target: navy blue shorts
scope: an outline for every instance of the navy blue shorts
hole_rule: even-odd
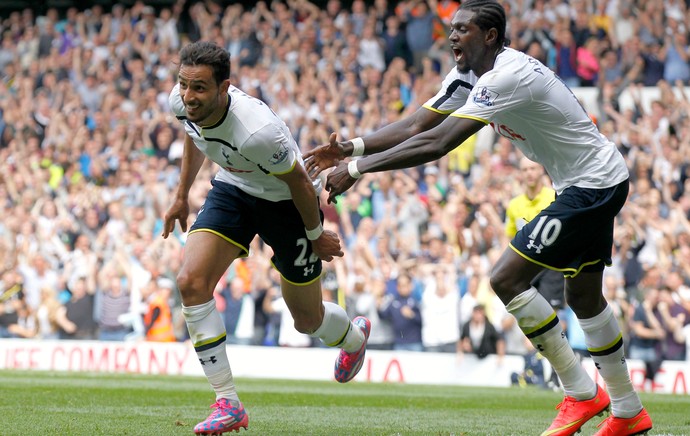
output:
[[[190,231],[210,231],[242,249],[240,257],[249,256],[248,250],[250,243],[257,234],[273,249],[274,254],[271,260],[274,266],[288,282],[302,285],[310,283],[319,278],[322,270],[321,260],[312,251],[311,243],[307,238],[302,218],[292,200],[273,202],[250,195],[235,186],[212,179],[212,187]],[[323,212],[320,218],[323,222]]]
[[[613,187],[604,189],[591,189],[575,187],[566,188],[555,200],[517,233],[510,244],[511,248],[527,260],[550,269],[561,271],[567,277],[573,277],[581,271],[591,272],[602,271],[606,265],[611,265],[614,222],[616,216],[626,201],[629,189],[629,180],[625,181]]]

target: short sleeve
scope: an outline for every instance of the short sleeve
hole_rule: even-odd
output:
[[[526,87],[521,91],[519,86],[520,80],[516,75],[506,71],[489,71],[481,77],[470,93],[464,106],[463,106],[450,115],[458,117],[474,119],[483,122],[487,124],[493,121],[497,113],[504,111],[512,111],[532,100]]]
[[[472,76],[459,74],[454,67],[443,80],[441,88],[436,95],[423,104],[424,108],[443,114],[449,114],[461,107],[465,104],[476,79]]]
[[[293,168],[297,159],[295,148],[291,146],[291,138],[287,137],[282,131],[270,123],[254,133],[239,148],[240,153],[246,158],[259,165],[271,174],[284,174],[290,172]]]

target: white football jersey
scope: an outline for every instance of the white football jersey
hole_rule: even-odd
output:
[[[507,48],[497,56],[493,69],[479,78],[464,106],[455,111],[451,116],[474,119],[491,125],[497,133],[508,138],[530,159],[543,165],[551,178],[555,189],[559,193],[569,186],[600,189],[617,185],[629,177],[628,170],[623,157],[614,144],[601,134],[571,90],[548,68],[534,58],[513,49]]]
[[[186,119],[186,111],[179,92],[179,83],[170,92],[169,101],[171,109],[195,144],[208,158],[218,164],[221,168],[216,175],[215,179],[235,186],[249,194],[266,200],[275,201],[292,199],[288,185],[274,176],[291,172],[295,165],[303,165],[301,153],[286,124],[262,101],[246,94],[234,86],[230,86],[228,92],[229,98],[227,111],[219,122],[209,127],[201,127]],[[321,188],[321,180],[317,178],[314,185],[318,192]]]
[[[441,88],[436,95],[428,100],[423,106],[428,109],[443,114],[450,114],[465,104],[470,93],[477,81],[477,77],[473,72],[465,73],[460,73],[455,66],[443,80]]]

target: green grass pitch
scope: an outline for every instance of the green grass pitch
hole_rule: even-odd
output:
[[[547,427],[556,413],[554,407],[562,398],[561,394],[535,388],[480,388],[474,387],[352,383],[246,379],[237,379],[236,383],[250,418],[248,434],[268,435],[538,435]],[[75,373],[0,371],[0,435],[192,435],[193,426],[208,414],[213,395],[205,379],[197,377],[149,376],[117,374],[111,375]],[[656,425],[649,435],[690,435],[690,396],[642,394],[642,399]],[[592,435],[601,419],[597,417],[583,427],[581,435]]]

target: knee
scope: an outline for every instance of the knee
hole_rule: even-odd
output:
[[[177,277],[177,283],[182,302],[186,306],[192,306],[202,304],[208,302],[212,295],[214,285],[209,284],[208,280],[203,277],[199,277],[183,272],[181,272]]]
[[[523,277],[517,272],[502,265],[497,265],[492,271],[489,279],[490,285],[496,294],[501,300],[506,305],[519,294],[527,290],[531,287],[530,280],[525,277]]]
[[[489,282],[491,287],[497,295],[501,295],[505,293],[509,287],[509,278],[507,274],[500,268],[497,267],[492,270],[490,275]]]
[[[504,268],[498,265],[492,270],[489,280],[490,285],[498,297],[506,304],[512,300],[518,293],[523,291],[529,287],[529,283],[521,286],[516,280],[515,275],[511,273],[508,268]]]

